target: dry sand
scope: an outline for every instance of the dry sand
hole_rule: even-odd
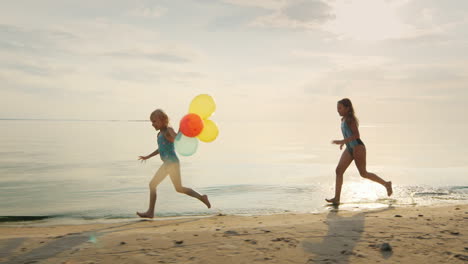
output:
[[[459,205],[423,207],[389,208],[354,212],[332,209],[328,212],[320,214],[288,214],[264,216],[227,216],[221,215],[209,217],[150,221],[137,221],[124,223],[57,226],[24,226],[18,227],[0,226],[0,263],[186,263],[341,263],[468,263],[468,205]],[[391,245],[391,250],[381,250],[384,243]]]

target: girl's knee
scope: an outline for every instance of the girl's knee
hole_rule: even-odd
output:
[[[175,186],[175,190],[179,193],[186,193],[186,188],[182,186],[177,186],[176,188]]]
[[[366,178],[368,178],[368,172],[366,171],[359,171],[361,177]]]
[[[155,184],[151,182],[150,181],[149,185],[148,185],[150,190],[155,190],[157,186],[157,184]]]

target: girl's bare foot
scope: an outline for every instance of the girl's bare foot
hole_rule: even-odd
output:
[[[211,208],[211,205],[208,199],[208,196],[206,195],[202,195],[201,201],[209,208]]]
[[[392,195],[393,191],[392,186],[392,182],[390,181],[388,182],[387,182],[385,186],[387,190],[387,195],[390,196]]]
[[[144,213],[136,212],[137,215],[142,218],[152,218],[154,217],[154,213],[152,214],[151,214],[147,212]]]
[[[339,205],[340,203],[340,201],[335,199],[336,198],[331,198],[333,199],[325,199],[328,203],[332,203],[334,205]]]

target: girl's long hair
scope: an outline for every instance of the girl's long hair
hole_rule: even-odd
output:
[[[351,123],[355,122],[357,126],[359,125],[359,121],[355,114],[355,111],[352,104],[351,100],[347,98],[345,98],[337,102],[340,104],[341,104],[349,109],[348,113],[345,117],[344,115],[345,120],[347,123]]]

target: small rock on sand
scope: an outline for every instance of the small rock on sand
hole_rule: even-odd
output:
[[[257,243],[257,241],[255,240],[248,239],[244,240],[244,241],[254,245],[258,244]]]
[[[281,238],[276,238],[270,241],[277,242],[282,241],[286,242],[290,242],[290,239],[289,238],[279,237]]]
[[[392,251],[392,248],[389,243],[384,243],[380,246],[380,250],[383,251]]]

